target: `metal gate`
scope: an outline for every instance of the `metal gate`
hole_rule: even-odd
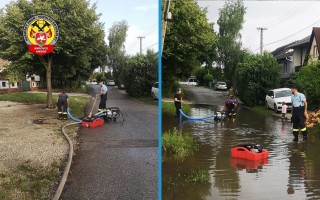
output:
[[[22,91],[31,91],[30,85],[30,81],[28,81],[24,80],[23,82],[22,80]]]

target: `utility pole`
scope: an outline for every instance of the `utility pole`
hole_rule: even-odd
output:
[[[259,27],[256,29],[260,31],[260,55],[264,54],[263,53],[263,31],[268,29],[266,28]]]
[[[171,0],[165,0],[164,11],[163,10],[162,21],[162,48],[161,53],[163,50],[165,37],[167,24],[168,19],[171,19],[171,13],[169,11]]]
[[[139,36],[137,37],[140,41],[140,55],[142,55],[142,39],[146,37],[142,36]]]

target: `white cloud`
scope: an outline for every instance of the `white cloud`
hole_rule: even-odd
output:
[[[140,52],[140,40],[136,37],[141,36],[145,36],[146,32],[142,29],[136,26],[130,26],[127,35],[126,43],[125,41],[125,46],[127,54],[134,55]],[[146,35],[147,36],[143,39],[142,40],[142,48],[144,53],[145,53],[147,49],[146,48],[150,46],[151,46],[150,49],[152,49],[156,51],[156,53],[158,48],[157,43],[156,45],[152,45],[154,44],[158,42],[158,27],[155,27],[151,33],[149,29],[149,33],[151,34]]]
[[[158,4],[153,4],[149,5],[146,5],[136,6],[132,8],[136,11],[146,11],[151,10],[158,9]]]

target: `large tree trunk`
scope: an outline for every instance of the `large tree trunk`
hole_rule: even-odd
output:
[[[53,100],[52,95],[52,87],[51,80],[52,64],[52,60],[50,59],[48,59],[48,62],[46,68],[46,74],[47,90],[47,107],[50,108],[54,108]]]

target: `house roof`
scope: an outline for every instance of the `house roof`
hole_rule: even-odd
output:
[[[313,27],[313,28],[310,39],[309,40],[309,47],[308,49],[310,50],[312,44],[313,38],[315,38],[318,50],[319,53],[320,51],[320,27]]]
[[[293,48],[301,46],[306,45],[308,44],[310,40],[310,36],[308,36],[300,40],[295,41],[286,45],[280,47],[273,51],[272,54],[275,57],[279,59],[280,58],[284,58],[293,55],[293,51],[288,51]]]

